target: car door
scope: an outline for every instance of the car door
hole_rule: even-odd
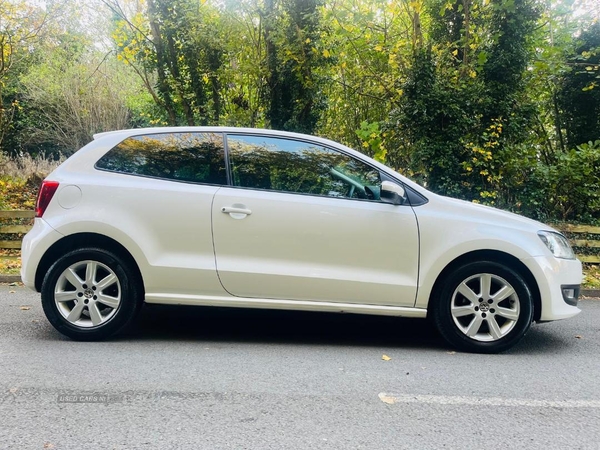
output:
[[[212,209],[213,235],[218,275],[224,288],[233,295],[242,297],[339,302],[376,305],[413,306],[415,300],[418,270],[418,234],[415,214],[410,206],[396,206],[378,201],[381,182],[379,171],[351,156],[310,142],[254,135],[228,135],[227,142],[233,187],[223,187],[215,195]]]
[[[139,248],[143,257],[138,259],[144,279],[147,300],[154,301],[167,297],[166,293],[181,295],[221,295],[225,294],[216,274],[210,210],[215,192],[227,182],[223,133],[182,132],[153,132],[128,137],[106,153],[95,165],[103,173],[101,178],[82,181],[81,185],[101,184],[92,189],[84,189],[84,203],[89,209],[90,222],[108,222],[97,231],[106,234],[106,227],[111,230],[109,235],[120,242],[129,242],[130,246]]]

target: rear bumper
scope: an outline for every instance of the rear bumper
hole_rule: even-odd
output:
[[[21,277],[23,283],[29,288],[37,291],[35,284],[36,274],[41,260],[46,252],[52,245],[64,236],[55,230],[44,220],[40,218],[36,218],[32,229],[27,233],[23,239],[21,252],[22,256]]]

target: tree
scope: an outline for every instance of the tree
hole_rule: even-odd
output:
[[[40,38],[49,15],[39,8],[29,5],[25,0],[0,0],[0,151],[4,150],[3,144],[13,125],[13,120],[19,108],[19,103],[16,91],[15,81],[20,71],[24,69],[25,61],[31,56],[30,49]]]
[[[146,8],[129,15],[125,11],[119,0],[103,0],[116,17],[113,35],[120,59],[131,65],[138,74],[154,100],[166,113],[168,124],[175,125],[184,123],[188,125],[200,124],[219,123],[222,112],[222,87],[220,81],[219,72],[223,64],[224,53],[219,24],[220,16],[214,7],[189,0],[148,0]],[[157,77],[155,84],[152,79],[154,72]]]
[[[30,141],[37,144],[44,143],[56,146],[65,154],[74,152],[93,139],[93,133],[128,128],[130,124],[130,111],[127,105],[127,99],[135,95],[138,88],[125,67],[121,66],[115,61],[106,61],[99,53],[75,52],[70,49],[56,48],[40,63],[30,69],[27,75],[23,76],[21,80],[25,89],[25,97],[31,114],[37,116],[35,127],[29,130]]]
[[[566,139],[569,148],[574,148],[579,145],[600,140],[600,22],[596,22],[583,32],[576,41],[575,53],[569,56],[568,62],[572,68],[564,77],[559,94],[559,104],[562,111],[563,124],[566,130]]]
[[[263,14],[267,64],[268,71],[266,99],[266,116],[272,128],[284,130],[311,133],[315,130],[322,104],[319,99],[320,85],[315,69],[323,62],[317,46],[320,38],[320,19],[317,0],[278,0],[265,0]]]
[[[524,144],[527,139],[526,125],[529,120],[524,92],[523,74],[531,55],[528,38],[533,31],[537,13],[533,0],[511,0],[489,3],[466,0],[451,2],[432,1],[428,6],[431,17],[431,33],[425,48],[418,48],[414,51],[398,107],[391,112],[387,127],[391,136],[390,148],[409,149],[410,167],[433,191],[493,204],[500,198],[508,198],[510,187],[506,181],[519,182],[521,177],[514,161],[526,157]]]
[[[383,144],[386,140],[381,126],[402,94],[401,84],[406,78],[406,69],[413,48],[422,45],[421,17],[423,4],[419,1],[383,2],[379,1],[335,0],[324,4],[325,36],[320,50],[328,63],[322,75],[325,80],[324,93],[327,99],[327,106],[322,115],[318,130],[331,138],[358,148],[370,155],[384,161],[387,150]],[[387,162],[396,167],[403,167],[395,150],[387,154]]]

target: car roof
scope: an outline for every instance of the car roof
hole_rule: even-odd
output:
[[[190,132],[235,133],[237,134],[242,133],[261,134],[273,136],[288,137],[295,137],[301,139],[308,139],[319,140],[338,146],[342,144],[319,136],[278,130],[259,128],[236,127],[216,126],[171,126],[167,127],[160,127],[138,128],[110,131],[93,134],[94,140],[107,136],[117,135],[128,136],[132,136],[148,134],[171,133],[177,132],[182,133]]]

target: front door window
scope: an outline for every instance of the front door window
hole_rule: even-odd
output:
[[[316,144],[288,139],[254,136],[228,135],[228,148],[233,182],[234,186],[323,196],[349,198],[354,199],[379,200],[381,182],[379,171],[352,157]]]

